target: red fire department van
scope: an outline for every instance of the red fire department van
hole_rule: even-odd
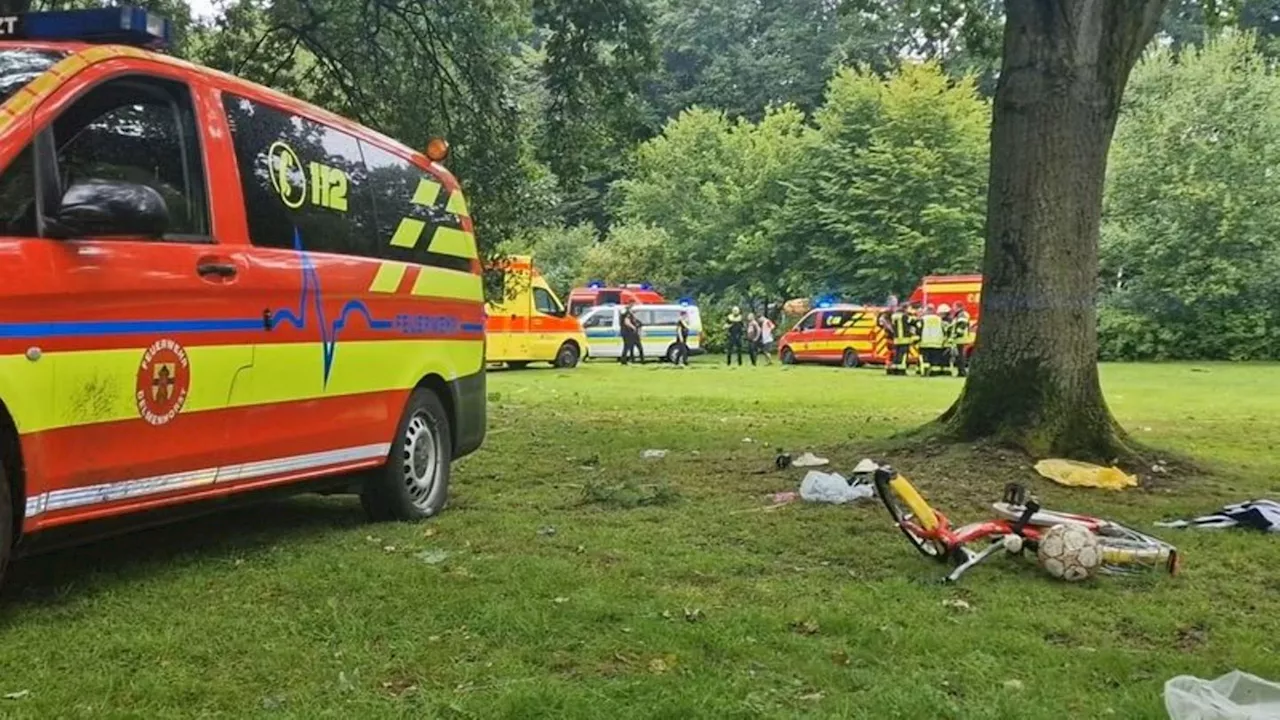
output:
[[[814,309],[806,313],[796,325],[779,339],[779,358],[786,365],[806,362],[836,364],[852,368],[864,363],[877,362],[883,353],[884,334],[876,327],[876,318],[879,308],[856,305],[833,305]]]
[[[618,305],[641,304],[656,305],[667,304],[667,300],[647,283],[635,284],[626,284],[618,286],[606,286],[601,283],[591,283],[587,287],[572,289],[569,296],[569,316],[580,317],[590,308],[600,305]]]
[[[446,504],[450,462],[479,448],[485,433],[484,316],[481,268],[465,199],[455,180],[440,164],[444,144],[432,142],[431,159],[367,128],[264,87],[140,48],[168,36],[168,22],[138,8],[19,15],[0,27],[0,322],[0,569],[9,556],[127,521],[160,520],[153,511],[189,510],[267,490],[355,491],[374,519],[417,519],[435,514]]]

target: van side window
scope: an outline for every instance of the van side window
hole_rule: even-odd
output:
[[[104,82],[80,97],[52,123],[58,166],[64,190],[74,183],[90,179],[126,181],[146,185],[158,191],[167,204],[170,217],[168,235],[209,237],[208,203],[203,160],[189,90],[181,83],[139,76],[131,76]]]
[[[250,240],[255,246],[293,249],[296,235],[303,249],[310,251],[375,256],[380,247],[372,198],[359,142],[353,136],[312,120],[245,98],[224,92],[223,102],[232,133],[248,221]]]
[[[679,322],[680,316],[680,311],[672,309],[664,309],[662,310],[656,310],[652,311],[653,321],[649,324],[659,326],[675,326]]]
[[[612,328],[614,325],[614,314],[611,312],[599,312],[587,318],[584,324],[584,328]]]
[[[557,301],[551,293],[545,289],[540,287],[533,288],[533,295],[534,307],[538,312],[549,315],[556,315],[561,313],[562,309]]]
[[[459,253],[458,234],[462,233],[462,220],[458,212],[450,211],[450,194],[436,178],[405,158],[363,140],[360,144],[368,171],[370,189],[374,199],[377,218],[377,234],[381,242],[376,251],[378,257],[469,272],[472,258]]]
[[[804,317],[797,326],[797,330],[812,330],[816,325],[818,313],[812,312]]]

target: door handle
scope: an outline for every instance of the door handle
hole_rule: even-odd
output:
[[[216,262],[209,261],[197,264],[197,273],[203,277],[214,276],[224,278],[234,277],[237,273],[237,269],[235,265],[230,263]]]

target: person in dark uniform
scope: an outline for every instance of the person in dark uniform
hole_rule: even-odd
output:
[[[621,317],[621,332],[623,343],[623,348],[620,360],[621,364],[629,364],[635,360],[637,348],[640,355],[639,360],[643,365],[644,359],[642,346],[640,342],[640,324],[633,311],[633,307],[628,304]]]
[[[688,367],[689,347],[688,342],[690,331],[688,316],[687,312],[681,311],[676,328],[676,332],[675,353],[673,359],[675,366],[680,367]]]
[[[744,326],[743,319],[739,307],[733,307],[725,322],[726,338],[726,365],[731,365],[733,353],[736,349],[738,363],[740,367],[743,363],[743,356]]]

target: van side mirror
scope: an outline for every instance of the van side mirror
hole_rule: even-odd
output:
[[[50,224],[50,236],[61,238],[104,236],[121,236],[162,237],[168,228],[169,212],[165,201],[158,191],[148,186],[124,181],[89,179],[72,185],[63,196],[56,216]]]

